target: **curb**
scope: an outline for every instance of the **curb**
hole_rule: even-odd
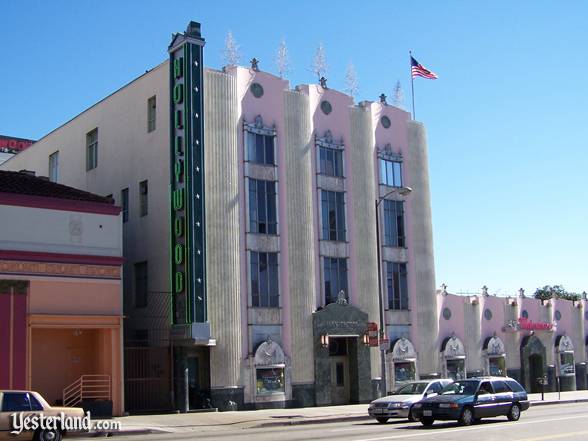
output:
[[[352,421],[369,420],[373,418],[368,415],[351,415],[347,416],[328,417],[324,418],[319,417],[316,419],[302,419],[283,421],[275,421],[263,423],[255,426],[256,428],[265,427],[288,426],[298,425],[321,424],[334,423],[339,422]]]
[[[582,398],[580,399],[569,399],[554,401],[534,401],[530,403],[531,408],[532,407],[539,406],[551,405],[560,404],[566,404],[583,403],[588,402],[588,398]]]
[[[163,434],[172,433],[172,432],[156,429],[134,429],[132,430],[125,430],[112,432],[110,431],[98,432],[76,433],[71,435],[77,438],[94,438],[98,437],[129,436],[145,435],[154,434]]]

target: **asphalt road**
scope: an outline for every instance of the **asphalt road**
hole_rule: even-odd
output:
[[[207,428],[200,427],[189,432],[166,434],[140,435],[139,439],[148,441],[189,440],[263,441],[324,440],[375,441],[395,440],[458,441],[546,441],[554,440],[571,441],[588,441],[588,403],[544,406],[534,407],[523,413],[519,422],[510,422],[504,417],[485,420],[478,424],[466,427],[460,426],[456,423],[436,422],[432,428],[425,428],[419,423],[409,423],[403,420],[389,422],[383,426],[374,420],[325,424],[265,427],[261,428],[245,428],[226,426],[218,426]],[[108,440],[130,441],[137,436],[114,436]]]

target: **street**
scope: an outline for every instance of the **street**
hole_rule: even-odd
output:
[[[586,423],[588,409],[585,403],[533,407],[523,413],[519,422],[510,422],[503,418],[488,419],[470,427],[463,427],[451,422],[436,422],[432,428],[425,428],[419,423],[410,423],[404,420],[392,421],[384,425],[371,420],[321,424],[294,425],[263,427],[249,427],[232,425],[208,427],[194,427],[186,426],[179,428],[177,433],[141,435],[142,440],[239,440],[272,441],[277,439],[281,441],[298,440],[320,440],[329,439],[359,441],[376,441],[414,439],[438,441],[511,441],[548,441],[552,440],[581,441],[588,439],[588,427]],[[116,440],[129,440],[129,435],[110,438]]]

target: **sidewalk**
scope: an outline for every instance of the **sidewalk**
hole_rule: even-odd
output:
[[[263,410],[228,412],[217,412],[131,416],[115,418],[122,423],[122,430],[116,435],[126,434],[131,435],[153,433],[174,433],[191,432],[203,427],[210,429],[217,427],[219,431],[224,427],[230,426],[244,428],[307,424],[333,423],[339,421],[368,420],[367,410],[368,404],[353,405]],[[541,402],[541,394],[528,394],[532,406],[561,404],[581,402],[588,402],[588,390],[581,391],[562,392],[559,400],[557,392],[545,393],[545,400]]]

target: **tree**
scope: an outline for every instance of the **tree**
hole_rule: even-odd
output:
[[[291,70],[288,50],[284,39],[282,39],[279,46],[277,51],[276,62],[277,67],[280,78],[284,78]]]
[[[551,286],[547,285],[541,288],[537,288],[534,294],[534,297],[543,301],[548,300],[552,298],[566,299],[567,300],[575,301],[580,299],[580,295],[578,294],[566,291],[562,285],[555,285]]]
[[[237,66],[241,57],[239,49],[240,49],[239,45],[236,42],[231,31],[229,31],[225,39],[225,47],[223,53],[223,57],[224,61],[227,66]]]
[[[404,94],[400,81],[397,81],[396,85],[394,89],[393,105],[399,108],[404,108]]]
[[[358,92],[359,87],[358,82],[357,74],[354,66],[352,62],[350,61],[347,67],[345,77],[345,81],[346,85],[345,90],[352,98],[355,98]]]
[[[312,72],[316,75],[319,81],[321,77],[326,76],[327,70],[326,54],[322,43],[320,43],[315,53],[311,67]]]

